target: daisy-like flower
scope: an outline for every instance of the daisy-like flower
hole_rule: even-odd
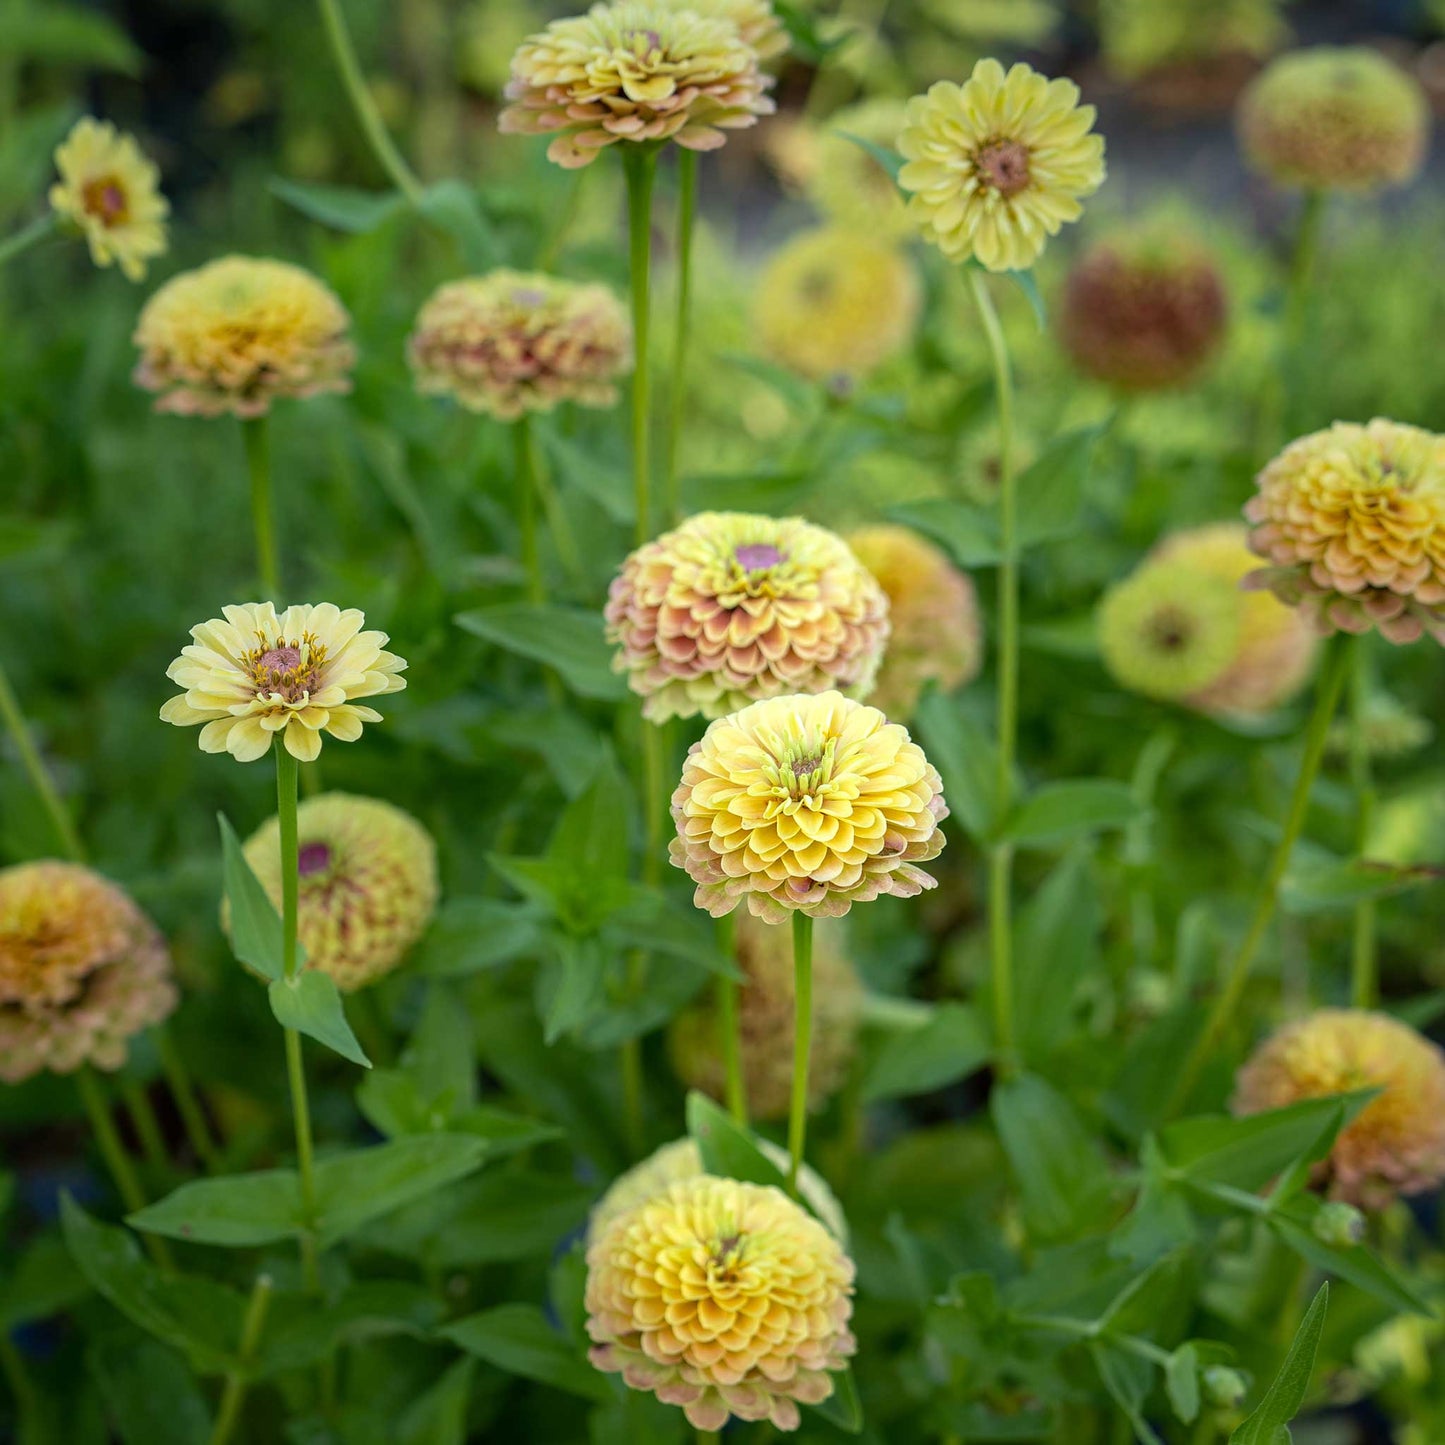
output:
[[[1244,514],[1253,525],[1248,545],[1270,565],[1252,576],[1251,585],[1268,586],[1285,603],[1301,606],[1322,631],[1366,632],[1373,626],[1394,643],[1409,643],[1427,632],[1445,644],[1445,437],[1411,426],[1377,418],[1366,425],[1341,423],[1294,441],[1257,476],[1257,495],[1248,502]]]
[[[606,1372],[620,1372],[628,1385],[681,1408],[696,1430],[720,1430],[731,1416],[791,1431],[800,1427],[799,1403],[821,1404],[834,1390],[830,1373],[844,1368],[857,1346],[849,1327],[854,1268],[838,1240],[814,1217],[776,1188],[703,1175],[675,1183],[598,1231],[587,1251],[586,1304],[593,1365]]]
[[[754,325],[764,349],[783,364],[810,378],[851,380],[865,375],[907,347],[917,326],[922,292],[910,260],[899,248],[858,231],[826,228],[800,233],[773,255],[758,280],[754,305]]]
[[[870,99],[841,109],[831,115],[814,142],[803,179],[805,195],[831,223],[882,239],[901,240],[914,234],[913,221],[891,173],[851,136],[866,140],[888,151],[895,150],[906,119],[907,103],[893,99]]]
[[[1445,1052],[1406,1024],[1387,1015],[1363,1010],[1323,1009],[1279,1030],[1262,1044],[1237,1075],[1234,1112],[1248,1114],[1334,1094],[1374,1088],[1381,1090],[1338,1135],[1328,1158],[1317,1167],[1317,1181],[1332,1197],[1366,1208],[1383,1208],[1398,1194],[1414,1194],[1432,1188],[1445,1179]]]
[[[159,188],[159,171],[130,135],[118,132],[112,124],[85,117],[79,120],[55,152],[54,161],[60,180],[49,189],[49,204],[58,217],[84,234],[94,264],[104,268],[115,262],[130,281],[143,280],[149,261],[167,250],[166,218],[170,208]]]
[[[797,910],[814,917],[843,916],[853,904],[888,894],[910,898],[937,882],[918,866],[941,853],[945,840],[940,824],[947,814],[940,777],[903,726],[888,722],[881,712],[834,693],[768,699],[712,723],[690,751],[671,807],[678,834],[670,846],[670,860],[694,879],[696,906],[721,917],[745,901],[751,913],[768,923],[781,923]]]
[[[348,338],[349,316],[334,293],[306,270],[283,262],[232,255],[171,278],[143,307],[133,339],[140,354],[133,378],[139,386],[158,394],[156,410],[190,415],[255,417],[268,413],[273,399],[349,392],[354,350]]]
[[[976,676],[982,659],[981,627],[973,584],[939,548],[906,527],[880,524],[849,533],[845,540],[860,562],[875,576],[890,600],[891,637],[869,702],[896,720],[908,720],[926,687],[931,682],[944,692],[951,692]]]
[[[15,1085],[46,1069],[65,1074],[86,1064],[112,1071],[124,1065],[129,1038],[168,1017],[178,1002],[168,951],[158,930],[124,891],[91,870],[65,861],[41,861],[0,869],[0,1081]]]
[[[1079,104],[1079,88],[1066,79],[1048,80],[1021,62],[1006,72],[995,59],[982,59],[962,86],[941,80],[910,102],[897,148],[906,159],[898,180],[912,195],[908,209],[924,235],[953,260],[975,259],[989,271],[1022,270],[1031,266],[1063,224],[1079,219],[1082,199],[1097,190],[1105,177],[1103,138],[1091,132],[1096,110]]]
[[[227,752],[243,763],[265,756],[278,734],[293,757],[310,762],[319,755],[323,732],[343,742],[360,738],[363,722],[381,722],[381,715],[357,700],[403,690],[405,661],[383,649],[389,637],[381,631],[364,631],[365,615],[358,609],[342,610],[330,603],[294,605],[278,616],[271,602],[225,606],[223,616],[190,629],[193,641],[169,667],[166,675],[186,691],[163,705],[161,720],[180,726],[203,724],[198,743],[205,753]]]
[[[743,39],[734,20],[721,14],[702,14],[663,0],[618,0],[611,4],[595,4],[585,15],[557,20],[522,44],[515,56],[498,127],[505,133],[554,135],[547,156],[562,167],[579,168],[590,164],[604,148],[619,142],[657,142],[672,140],[692,150],[712,150],[724,144],[727,130],[748,127],[775,108],[767,92],[773,81],[760,70],[758,53]]]
[[[411,815],[379,799],[329,792],[301,801],[298,810],[298,937],[305,950],[307,966],[325,972],[346,992],[376,981],[398,967],[432,918],[438,895],[435,845],[429,833]],[[279,821],[273,816],[243,845],[247,861],[279,909],[283,897]]]
[[[532,411],[549,411],[566,400],[590,407],[607,407],[617,402],[617,379],[632,366],[631,324],[621,303],[606,286],[570,282],[543,274],[502,270],[442,285],[423,306],[407,347],[418,391],[452,396],[467,409],[510,421]]]

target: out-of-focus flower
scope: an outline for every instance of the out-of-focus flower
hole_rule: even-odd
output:
[[[408,354],[419,391],[453,396],[465,408],[511,421],[530,411],[548,411],[566,400],[596,408],[617,402],[617,379],[632,365],[631,325],[622,304],[606,286],[570,282],[543,274],[503,270],[442,285],[423,306],[408,343]]]
[[[323,732],[345,742],[360,738],[363,722],[381,722],[381,714],[356,700],[403,690],[405,661],[383,649],[389,637],[381,631],[363,631],[365,615],[357,609],[342,610],[330,603],[294,605],[278,616],[271,602],[226,606],[222,616],[190,629],[193,641],[169,667],[166,675],[186,691],[163,705],[161,719],[179,726],[203,724],[198,744],[207,753],[228,752],[242,763],[263,757],[279,733],[291,755],[310,762],[318,756]]]
[[[1061,337],[1073,361],[1089,376],[1126,390],[1149,390],[1177,385],[1192,379],[1216,351],[1225,331],[1227,307],[1223,278],[1214,260],[1200,245],[1173,235],[1147,234],[1109,240],[1093,247],[1069,272],[1061,315]]]
[[[941,80],[910,102],[897,148],[906,159],[898,180],[912,195],[908,209],[924,235],[953,260],[977,259],[988,271],[1021,270],[1031,266],[1063,224],[1079,219],[1082,199],[1097,190],[1105,177],[1103,137],[1092,133],[1095,108],[1079,105],[1079,88],[1069,79],[1048,80],[1021,62],[1006,73],[995,59],[982,59],[962,86]]]
[[[786,28],[768,0],[672,0],[674,8],[693,12],[707,18],[719,18],[733,23],[745,44],[751,48],[760,60],[771,60],[787,52],[790,42]]]
[[[981,629],[973,584],[941,550],[906,527],[884,524],[851,532],[845,539],[859,561],[875,576],[890,600],[891,637],[869,702],[896,720],[906,720],[912,714],[926,685],[934,682],[942,692],[951,692],[977,675],[982,655]]]
[[[892,99],[871,99],[843,108],[831,115],[817,135],[814,156],[803,183],[807,197],[832,224],[882,239],[900,240],[913,234],[913,222],[892,175],[864,148],[849,137],[857,137],[890,151],[895,150],[907,115],[906,102]]]
[[[772,255],[759,278],[753,308],[755,326],[764,349],[777,360],[811,379],[853,379],[865,375],[906,347],[917,325],[922,295],[913,266],[904,251],[862,232],[823,228],[800,233]]]
[[[720,1430],[731,1415],[791,1432],[800,1426],[799,1403],[819,1404],[833,1393],[832,1371],[842,1370],[857,1347],[849,1328],[854,1267],[837,1239],[814,1217],[776,1188],[703,1175],[676,1182],[596,1233],[587,1252],[586,1302],[592,1361],[601,1371],[620,1372],[629,1386],[681,1407],[696,1430]]]
[[[430,834],[409,814],[381,800],[330,792],[301,801],[298,810],[298,937],[306,952],[307,965],[328,974],[343,990],[351,991],[376,981],[397,967],[431,920],[438,897],[435,846]],[[247,861],[279,909],[282,897],[279,820],[272,816],[243,845]]]
[[[737,930],[737,960],[744,977],[739,996],[739,1028],[744,1079],[750,1115],[766,1120],[784,1117],[789,1110],[795,1013],[791,931],[743,916]],[[812,1049],[808,1083],[810,1112],[819,1111],[844,1082],[856,1045],[863,988],[833,926],[819,927],[813,944],[814,992]],[[685,1084],[721,1099],[726,1085],[719,1016],[710,997],[675,1017],[668,1036],[669,1053],[676,1072]]]
[[[46,860],[0,869],[0,1080],[15,1085],[45,1069],[66,1074],[86,1064],[112,1071],[124,1065],[129,1038],[169,1016],[179,1001],[166,945],[156,928],[124,891],[91,870],[71,863]]]
[[[1301,606],[1322,631],[1366,632],[1373,625],[1393,643],[1409,643],[1427,632],[1445,644],[1445,436],[1377,418],[1366,425],[1342,422],[1294,441],[1257,476],[1257,492],[1244,511],[1253,526],[1248,545],[1270,564],[1252,578],[1289,604]]]
[[[554,135],[547,156],[562,167],[579,168],[590,164],[603,149],[620,141],[649,142],[672,140],[693,150],[711,150],[725,144],[725,130],[749,127],[775,107],[766,92],[773,81],[760,70],[758,53],[744,40],[732,19],[697,13],[664,0],[619,0],[593,6],[585,15],[557,20],[525,41],[514,56],[506,96],[511,103],[500,113],[499,128],[505,133]]]
[[[1364,1208],[1381,1209],[1397,1194],[1413,1194],[1436,1186],[1445,1176],[1445,1052],[1404,1023],[1384,1014],[1360,1010],[1322,1009],[1275,1032],[1255,1052],[1238,1074],[1233,1108],[1239,1115],[1283,1107],[1303,1100],[1365,1089],[1381,1090],[1339,1134],[1327,1159],[1317,1166],[1317,1181],[1333,1197]]]
[[[1407,708],[1397,700],[1385,694],[1373,693],[1367,698],[1361,723],[1365,753],[1371,758],[1392,759],[1418,752],[1429,744],[1435,736],[1435,728],[1430,719]],[[1332,724],[1328,738],[1328,751],[1338,756],[1348,755],[1354,744],[1354,721],[1350,718],[1339,718]]]
[[[1237,121],[1241,140],[1248,162],[1279,184],[1310,189],[1368,190],[1407,183],[1421,170],[1428,142],[1429,106],[1419,82],[1379,53],[1363,47],[1319,47],[1291,52],[1274,61],[1252,84],[1241,99]]]
[[[700,513],[631,554],[612,584],[605,613],[609,640],[619,645],[613,669],[627,674],[630,688],[644,698],[643,715],[658,723],[672,716],[717,718],[760,698],[839,687],[864,697],[871,688],[888,636],[888,603],[880,586],[835,534],[798,518],[779,519],[744,513]]]
[[[309,272],[286,262],[232,255],[174,277],[158,289],[142,310],[133,339],[141,354],[133,378],[142,387],[158,394],[157,411],[216,417],[228,413],[247,418],[266,414],[274,399],[348,392],[354,350],[348,338],[349,316],[333,292]]]
[[[1175,0],[1164,6],[1153,0],[1103,0],[1099,8],[1100,47],[1105,62],[1112,74],[1130,80],[1162,67],[1213,62],[1235,56],[1265,57],[1288,38],[1288,28],[1280,13],[1280,0]]]
[[[130,135],[118,132],[112,124],[85,117],[79,120],[55,152],[54,162],[61,179],[51,187],[48,199],[53,211],[85,236],[93,263],[103,268],[115,262],[130,281],[143,280],[149,260],[165,253],[167,246],[166,218],[170,207],[159,189],[159,172]]]
[[[814,917],[843,916],[852,905],[884,894],[912,897],[936,882],[918,866],[941,853],[945,840],[940,824],[948,812],[939,775],[902,725],[890,723],[879,711],[829,691],[820,695],[773,698],[713,722],[689,754],[671,806],[678,836],[670,843],[670,860],[694,879],[696,906],[721,917],[745,901],[751,913],[768,923],[781,923],[797,910]]]

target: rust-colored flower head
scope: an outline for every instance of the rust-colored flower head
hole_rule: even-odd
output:
[[[798,518],[780,519],[745,513],[700,513],[631,554],[611,586],[605,614],[609,640],[620,646],[612,664],[644,700],[643,715],[658,723],[672,716],[717,718],[758,699],[836,687],[864,697],[873,684],[888,636],[888,603],[880,586],[835,534]]]
[[[835,1389],[830,1373],[844,1368],[857,1345],[849,1328],[854,1269],[842,1246],[826,1227],[779,1189],[705,1175],[674,1183],[597,1232],[587,1252],[586,1302],[592,1361],[599,1370],[621,1373],[627,1384],[682,1408],[694,1429],[719,1431],[731,1416],[792,1432],[800,1426],[799,1403],[821,1404]]]
[[[309,965],[329,975],[343,990],[352,991],[380,979],[401,964],[432,918],[438,897],[435,845],[429,833],[410,815],[383,800],[332,792],[303,800],[298,807],[299,880],[298,935]],[[243,845],[246,859],[278,908],[281,902],[280,822],[273,816]]]
[[[1366,425],[1342,422],[1294,441],[1257,476],[1258,494],[1248,502],[1244,513],[1253,526],[1248,545],[1270,565],[1252,576],[1251,585],[1268,586],[1285,603],[1301,606],[1322,631],[1366,632],[1373,626],[1394,643],[1409,643],[1427,632],[1445,644],[1445,436],[1377,418]]]
[[[744,40],[732,18],[682,8],[666,0],[618,0],[611,4],[596,4],[584,15],[553,21],[545,30],[528,38],[516,52],[498,127],[505,133],[554,135],[547,156],[562,167],[579,168],[590,164],[604,148],[619,142],[645,143],[672,140],[692,150],[711,150],[725,144],[725,130],[749,127],[775,107],[766,92],[773,81],[760,70],[758,53]]]
[[[89,869],[67,862],[41,861],[0,869],[0,1080],[15,1085],[46,1069],[65,1074],[85,1065],[113,1071],[125,1063],[129,1038],[168,1017],[178,1002],[168,951],[159,931],[123,890]]]
[[[926,686],[933,682],[942,692],[951,692],[976,676],[982,659],[981,626],[973,584],[940,549],[906,527],[880,524],[849,533],[845,540],[860,562],[876,577],[889,599],[892,634],[869,702],[898,722],[910,718]]]
[[[1381,1209],[1398,1194],[1414,1194],[1437,1186],[1445,1177],[1445,1052],[1406,1024],[1387,1015],[1363,1010],[1323,1009],[1277,1031],[1260,1046],[1238,1074],[1233,1108],[1239,1115],[1283,1107],[1307,1099],[1372,1088],[1381,1090],[1339,1134],[1327,1160],[1317,1167],[1317,1181],[1332,1197],[1366,1208]]]
[[[1378,52],[1362,47],[1319,47],[1291,52],[1274,61],[1252,84],[1241,99],[1237,124],[1246,156],[1254,167],[1282,185],[1315,190],[1368,190],[1407,183],[1421,170],[1428,142],[1429,108],[1423,89],[1413,78]]]
[[[790,1101],[794,1023],[794,973],[790,930],[743,916],[737,930],[737,961],[745,977],[739,996],[739,1024],[744,1078],[750,1115],[765,1120],[785,1117]],[[812,1049],[808,1082],[810,1112],[820,1111],[843,1083],[856,1046],[862,990],[855,968],[842,949],[841,926],[825,923],[817,929],[814,944],[814,999]],[[675,1017],[668,1034],[669,1053],[676,1073],[688,1087],[699,1089],[721,1100],[724,1094],[725,1072],[719,1016],[710,996]]]
[[[1192,379],[1215,353],[1225,332],[1227,308],[1223,277],[1212,257],[1199,245],[1173,235],[1146,235],[1109,240],[1093,247],[1071,270],[1065,290],[1060,335],[1073,361],[1086,375],[1128,391],[1144,391],[1179,385]]]
[[[940,824],[947,814],[940,777],[903,726],[888,722],[882,713],[834,692],[768,699],[712,723],[690,751],[671,806],[678,836],[670,843],[670,860],[694,879],[696,906],[722,917],[745,901],[751,913],[768,923],[781,923],[797,910],[814,917],[842,917],[852,905],[886,894],[910,898],[936,882],[918,866],[941,853],[945,839]]]
[[[419,391],[451,396],[467,409],[510,420],[569,401],[591,407],[609,407],[617,401],[617,379],[632,366],[631,324],[621,303],[605,285],[573,283],[543,274],[501,270],[442,285],[423,306],[408,342],[408,355]]]

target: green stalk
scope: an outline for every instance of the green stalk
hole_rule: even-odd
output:
[[[727,976],[720,976],[717,981],[717,1008],[721,1051],[725,1069],[725,1101],[732,1118],[745,1128],[748,1123],[747,1095],[744,1081],[739,1014],[739,992],[736,980]],[[726,914],[717,921],[717,938],[719,947],[730,967],[736,964],[736,924],[732,914]]]
[[[265,415],[243,420],[242,425],[250,484],[250,495],[259,580],[266,597],[278,606],[282,605],[272,498],[269,422]]]
[[[579,593],[586,593],[588,584],[578,545],[565,509],[552,483],[547,464],[539,445],[536,427],[529,424],[526,437],[529,473],[547,520],[552,539],[562,563]]]
[[[1368,845],[1376,801],[1366,732],[1368,692],[1367,650],[1364,636],[1351,640],[1349,759],[1351,784],[1356,803],[1356,855],[1362,858]],[[1376,904],[1374,899],[1363,899],[1355,905],[1353,923],[1351,981],[1351,1001],[1354,1008],[1367,1009],[1375,1007],[1378,999],[1378,967],[1376,937]]]
[[[209,1173],[219,1173],[222,1161],[212,1138],[189,1073],[166,1025],[162,1024],[154,1029],[161,1065],[191,1148]]]
[[[0,243],[0,267],[20,255],[56,230],[58,219],[54,212],[48,211]]]
[[[537,492],[530,418],[524,414],[513,425],[515,448],[515,478],[521,551],[528,579],[528,600],[536,605],[546,602],[546,591],[537,540],[536,513]]]
[[[273,1286],[270,1276],[263,1273],[257,1276],[248,1303],[243,1322],[238,1352],[238,1367],[227,1373],[216,1417],[208,1445],[227,1445],[241,1412],[248,1386],[248,1369],[254,1360],[261,1341]]]
[[[67,859],[77,862],[84,862],[84,848],[32,738],[28,724],[2,665],[0,663],[0,714],[15,746],[28,779],[44,805]]]
[[[1286,280],[1278,365],[1269,372],[1263,391],[1259,419],[1261,428],[1256,447],[1262,455],[1269,455],[1278,446],[1283,429],[1287,384],[1295,379],[1302,335],[1308,312],[1308,301],[1314,276],[1324,208],[1324,192],[1309,189],[1305,194],[1292,248]]]
[[[678,452],[686,394],[686,373],[689,345],[691,293],[692,247],[697,197],[698,153],[685,148],[678,148],[677,287],[669,416],[665,441],[664,489],[667,526],[676,526],[681,514],[678,469]]]
[[[798,1196],[798,1175],[804,1156],[808,1099],[808,1086],[812,1025],[812,986],[813,918],[800,911],[795,911],[792,917],[795,997],[794,1018],[794,1056],[788,1131],[789,1162],[788,1191],[795,1200]]]
[[[122,1079],[120,1086],[121,1095],[147,1162],[152,1168],[163,1169],[169,1167],[169,1159],[160,1125],[145,1089],[135,1081]]]
[[[14,1345],[7,1331],[0,1330],[0,1373],[4,1374],[14,1400],[17,1429],[16,1437],[17,1445],[26,1445],[30,1442],[43,1440],[41,1421],[41,1399],[26,1369],[23,1359]]]
[[[650,146],[624,142],[623,164],[627,183],[631,306],[634,341],[634,372],[632,385],[631,430],[637,546],[646,542],[651,536],[650,423],[650,272],[652,195],[657,153]]]

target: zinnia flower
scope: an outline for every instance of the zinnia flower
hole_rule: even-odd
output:
[[[798,518],[780,519],[741,513],[700,513],[631,554],[611,586],[605,614],[609,640],[621,646],[612,664],[644,699],[643,715],[658,723],[672,716],[717,718],[760,698],[838,687],[864,697],[872,685],[888,635],[888,603],[882,589],[835,534]]]
[[[449,395],[468,409],[511,421],[531,411],[549,411],[565,400],[592,407],[608,407],[617,401],[616,379],[632,365],[630,320],[620,302],[606,286],[570,282],[543,274],[500,270],[442,285],[423,306],[408,344],[408,355],[420,392]]]
[[[500,114],[499,129],[512,134],[554,134],[547,156],[562,167],[577,168],[590,164],[602,149],[619,141],[644,142],[673,140],[693,150],[711,150],[725,144],[725,130],[749,127],[775,107],[766,92],[772,81],[760,71],[758,53],[743,39],[734,21],[719,14],[706,15],[660,0],[619,0],[593,6],[585,15],[556,20],[523,43],[512,60],[512,78],[504,91],[510,103]]]
[[[49,189],[49,202],[53,212],[84,234],[93,262],[102,268],[116,262],[129,281],[143,279],[149,259],[162,255],[167,249],[166,219],[170,207],[159,189],[159,170],[143,153],[132,136],[118,132],[112,124],[84,116],[55,151],[54,162],[61,179]]]
[[[1246,506],[1245,515],[1254,525],[1249,545],[1271,564],[1252,579],[1292,605],[1301,605],[1323,631],[1365,632],[1373,625],[1392,642],[1407,643],[1427,632],[1445,644],[1445,438],[1415,427],[1376,418],[1366,426],[1344,422],[1294,441],[1257,476],[1258,493]]]
[[[133,377],[139,386],[159,394],[156,410],[187,415],[257,417],[269,411],[273,399],[349,392],[354,350],[347,337],[349,316],[333,292],[306,270],[283,262],[232,255],[171,278],[150,299],[142,310],[133,339],[141,354]]]
[[[41,861],[0,869],[0,1080],[16,1085],[44,1069],[67,1074],[86,1064],[112,1071],[124,1065],[129,1038],[169,1016],[179,1001],[168,952],[160,933],[123,890],[89,869],[67,862]]]
[[[707,18],[719,18],[732,22],[745,44],[752,49],[760,60],[771,60],[783,54],[789,49],[789,37],[786,28],[767,0],[673,0],[674,8],[689,11]]]
[[[897,148],[907,160],[899,175],[900,184],[913,195],[908,208],[925,236],[953,260],[975,258],[990,271],[1028,269],[1042,252],[1048,237],[1081,215],[1080,199],[1096,192],[1105,177],[1103,138],[1091,132],[1096,110],[1079,104],[1079,88],[1067,79],[1047,80],[1022,62],[1006,72],[995,59],[981,59],[963,86],[941,80],[910,103]]]
[[[678,835],[670,845],[670,859],[696,882],[695,904],[719,917],[746,901],[751,913],[769,923],[781,923],[795,910],[816,917],[845,915],[852,905],[887,894],[908,898],[936,884],[918,865],[940,854],[945,843],[940,823],[947,814],[940,777],[902,725],[889,723],[882,713],[831,691],[820,695],[768,699],[712,723],[690,751],[671,807]]]
[[[783,364],[814,380],[863,376],[907,347],[917,325],[922,295],[912,264],[902,250],[859,231],[821,229],[800,233],[772,256],[759,278],[754,303],[754,324],[764,349]]]
[[[379,799],[329,792],[301,801],[298,810],[298,937],[306,952],[307,965],[328,974],[346,992],[371,984],[397,967],[431,920],[438,897],[435,846],[430,834],[409,814]],[[247,861],[279,909],[282,896],[279,820],[273,816],[243,845]]]
[[[935,683],[942,692],[951,692],[977,675],[982,655],[981,627],[973,584],[940,549],[906,527],[883,524],[854,531],[845,538],[851,550],[879,582],[890,600],[891,637],[869,702],[897,721],[910,718],[927,684]]]
[[[323,731],[343,742],[359,739],[364,722],[381,722],[381,715],[356,700],[403,690],[405,661],[383,649],[387,634],[364,630],[365,615],[357,609],[340,610],[331,603],[294,605],[278,617],[272,603],[268,602],[226,606],[221,617],[191,628],[193,641],[169,667],[166,675],[187,691],[164,704],[161,719],[179,726],[203,724],[198,744],[207,753],[228,752],[242,763],[263,757],[278,734],[291,754],[304,762],[318,757]]]
[[[592,1361],[601,1371],[620,1372],[629,1386],[681,1407],[696,1430],[720,1430],[730,1415],[792,1431],[800,1426],[799,1402],[819,1404],[834,1391],[830,1372],[842,1370],[857,1347],[849,1328],[854,1269],[838,1240],[816,1219],[777,1188],[703,1175],[669,1185],[665,1191],[618,1217],[596,1235],[587,1252],[586,1302]]]
[[[1424,91],[1414,79],[1382,55],[1370,49],[1319,47],[1288,53],[1272,63],[1246,90],[1237,113],[1240,136],[1248,161],[1281,185],[1315,189],[1369,190],[1407,183],[1421,170],[1428,141],[1429,107]]]
[[[1381,1090],[1338,1135],[1327,1160],[1317,1166],[1317,1182],[1335,1198],[1367,1208],[1383,1208],[1397,1194],[1420,1193],[1445,1180],[1445,1052],[1407,1025],[1385,1014],[1359,1010],[1323,1009],[1277,1031],[1258,1048],[1237,1076],[1234,1112],[1248,1114],[1325,1096],[1372,1088]]]
[[[851,137],[858,137],[890,151],[895,150],[907,115],[906,103],[895,99],[869,99],[834,112],[818,134],[804,176],[805,195],[832,224],[881,239],[900,240],[913,234],[913,222],[892,174]]]

